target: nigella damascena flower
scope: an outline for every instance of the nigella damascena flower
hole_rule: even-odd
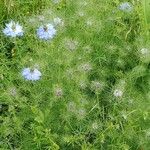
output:
[[[79,65],[79,70],[84,72],[88,72],[92,70],[92,68],[91,64],[87,63],[83,63],[83,65],[82,63],[80,67]]]
[[[119,6],[119,9],[125,12],[131,12],[133,8],[133,6],[128,2],[123,2],[125,3],[121,3]]]
[[[80,120],[82,120],[86,115],[86,110],[84,108],[80,108],[80,109],[76,111],[77,118]]]
[[[53,19],[54,25],[57,25],[55,26],[59,25],[63,26],[64,24],[64,23],[61,18],[57,17]]]
[[[141,51],[142,56],[143,55],[147,55],[149,53],[149,49],[145,48],[142,48]]]
[[[95,123],[92,123],[92,129],[96,130],[97,128],[98,130],[98,126],[99,127],[97,122],[93,122]]]
[[[76,111],[76,107],[77,107],[75,102],[72,101],[68,103],[67,106],[67,110],[70,112],[75,112]]]
[[[23,36],[23,31],[22,26],[19,25],[19,23],[15,23],[14,21],[9,22],[11,23],[6,24],[6,26],[4,30],[3,29],[3,33],[7,36],[14,37],[20,36]]]
[[[102,90],[103,86],[103,84],[97,81],[92,81],[91,85],[91,89],[96,92],[98,92]]]
[[[63,90],[60,88],[56,88],[54,92],[55,92],[55,96],[60,98],[61,97],[63,96]]]
[[[122,97],[123,93],[123,91],[119,89],[116,89],[113,94],[115,97]]]
[[[37,34],[39,38],[45,40],[52,39],[56,33],[56,31],[53,25],[52,24],[48,24],[46,25],[40,26],[38,30],[37,28]]]
[[[78,41],[70,39],[66,39],[68,40],[65,40],[65,46],[67,49],[72,51],[77,49],[79,43],[78,42]]]
[[[25,68],[24,70],[23,68],[22,75],[26,80],[28,80],[35,81],[40,79],[42,74],[41,73],[38,69]]]

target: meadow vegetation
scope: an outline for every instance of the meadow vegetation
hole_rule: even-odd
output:
[[[150,41],[149,28],[150,22],[148,1],[131,0],[126,3],[122,0],[0,0],[0,84],[1,91],[0,96],[0,150],[104,150],[150,150],[150,45]],[[12,21],[19,24],[12,32],[5,26]],[[15,34],[16,30],[22,28],[22,30],[17,30],[22,34]]]

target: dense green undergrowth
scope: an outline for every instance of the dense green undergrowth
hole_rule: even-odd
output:
[[[0,103],[0,150],[7,150],[88,150],[149,150],[150,144],[150,76],[150,47],[149,32],[145,20],[145,16],[141,2],[137,0],[130,1],[134,9],[130,12],[124,12],[117,8],[123,0],[79,0],[75,1],[69,0],[61,0],[57,3],[47,0],[5,0],[0,2],[0,55],[1,59],[0,74],[1,86]],[[63,22],[61,25],[56,27],[57,32],[55,37],[49,41],[43,41],[39,39],[36,34],[36,29],[43,24],[50,23],[57,17],[61,18]],[[24,36],[15,38],[9,38],[2,33],[6,23],[12,20],[18,22],[23,26]],[[27,81],[22,77],[21,72],[25,67],[36,67],[41,71],[42,75],[40,81]]]

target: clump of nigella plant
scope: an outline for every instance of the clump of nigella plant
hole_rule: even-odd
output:
[[[43,25],[38,28],[37,31],[37,35],[40,39],[47,40],[51,39],[55,36],[56,32],[56,31],[53,25],[51,24],[46,24],[48,25]]]
[[[18,24],[20,23],[16,23],[13,21],[9,22],[11,23],[6,24],[6,26],[4,30],[3,29],[3,33],[7,36],[12,37],[23,36],[23,32],[24,34],[23,29],[21,25]]]

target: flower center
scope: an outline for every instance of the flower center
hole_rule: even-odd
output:
[[[30,71],[31,75],[34,71],[34,68],[31,68]]]
[[[15,31],[16,31],[16,27],[14,23],[12,26],[12,30]]]
[[[43,26],[45,27],[43,28],[46,33],[48,31],[48,27],[47,26]]]

